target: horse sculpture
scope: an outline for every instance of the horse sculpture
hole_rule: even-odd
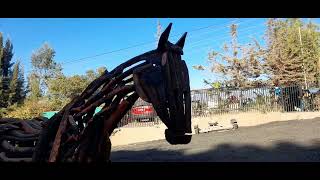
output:
[[[180,39],[174,44],[168,41],[172,24],[171,22],[161,35],[156,49],[137,56],[121,64],[111,71],[107,71],[102,75],[89,84],[82,94],[76,97],[61,110],[51,118],[46,121],[39,122],[35,120],[31,121],[14,121],[4,120],[0,121],[0,140],[2,143],[2,152],[1,156],[3,160],[10,161],[10,157],[6,156],[3,152],[12,153],[15,161],[19,161],[23,154],[32,154],[32,161],[41,162],[108,162],[110,157],[111,147],[111,143],[109,137],[123,117],[139,97],[145,101],[151,103],[160,119],[168,127],[165,131],[165,138],[171,144],[188,144],[191,140],[191,102],[188,70],[185,61],[181,57],[187,33],[184,33]],[[103,106],[102,110],[95,115],[94,112],[97,106]],[[12,142],[16,144],[24,144],[24,147],[15,147]]]

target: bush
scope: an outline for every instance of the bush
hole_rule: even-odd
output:
[[[7,115],[7,109],[5,108],[0,108],[0,119],[6,117]]]
[[[46,111],[51,111],[52,109],[51,104],[44,100],[37,101],[35,100],[26,100],[22,105],[18,105],[16,104],[7,108],[7,110],[6,117],[11,118],[30,119],[41,116],[42,113]]]

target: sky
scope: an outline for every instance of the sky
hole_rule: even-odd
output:
[[[183,59],[186,61],[189,71],[191,89],[198,89],[206,87],[203,81],[204,78],[214,80],[224,78],[217,74],[210,73],[207,71],[199,71],[192,68],[193,65],[208,65],[208,53],[211,50],[220,51],[225,42],[230,42],[230,25],[234,23],[238,24],[238,35],[240,43],[248,43],[252,37],[256,38],[260,43],[265,30],[265,25],[266,19],[260,18],[0,18],[0,30],[3,34],[5,39],[10,38],[14,47],[14,53],[13,62],[19,60],[23,65],[26,75],[31,69],[31,54],[40,47],[44,42],[48,42],[56,52],[55,60],[62,65],[64,75],[84,74],[88,70],[104,66],[109,70],[111,70],[121,63],[131,58],[140,54],[156,48],[156,42],[157,21],[160,21],[163,30],[171,21],[173,24],[169,39],[170,42],[175,43],[184,32],[189,32],[185,43]],[[315,21],[320,22],[317,18]]]

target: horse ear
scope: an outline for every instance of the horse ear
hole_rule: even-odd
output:
[[[160,50],[164,49],[165,48],[165,44],[167,43],[169,36],[172,24],[171,22],[161,35],[159,40],[157,49]]]
[[[187,37],[187,32],[185,32],[182,36],[176,43],[175,45],[179,46],[179,48],[180,46],[182,50],[183,48],[185,43],[186,35]]]

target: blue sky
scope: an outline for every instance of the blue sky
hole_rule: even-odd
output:
[[[36,18],[37,19],[29,18],[10,19],[0,18],[0,32],[2,32],[5,38],[9,37],[12,41],[14,46],[14,61],[20,59],[26,72],[30,71],[31,66],[30,59],[32,52],[40,47],[44,42],[48,42],[56,51],[55,61],[62,63],[63,71],[66,75],[83,74],[88,70],[104,66],[111,70],[122,62],[130,58],[155,48],[155,39],[157,20],[159,20],[164,29],[171,21],[173,24],[169,40],[174,43],[185,31],[189,32],[184,49],[185,54],[182,58],[186,60],[190,73],[190,83],[192,89],[204,88],[203,78],[209,78],[213,80],[220,78],[219,76],[203,71],[194,70],[191,66],[199,64],[207,65],[207,55],[210,49],[221,50],[223,43],[230,41],[229,30],[230,23],[239,23],[239,42],[246,43],[252,36],[260,40],[264,33],[265,27],[265,19],[253,18],[167,18],[163,19],[151,18],[126,18],[122,19],[112,18],[80,18],[76,19],[60,18],[56,19]],[[119,51],[85,59],[82,58],[88,57],[145,43],[143,45]]]

